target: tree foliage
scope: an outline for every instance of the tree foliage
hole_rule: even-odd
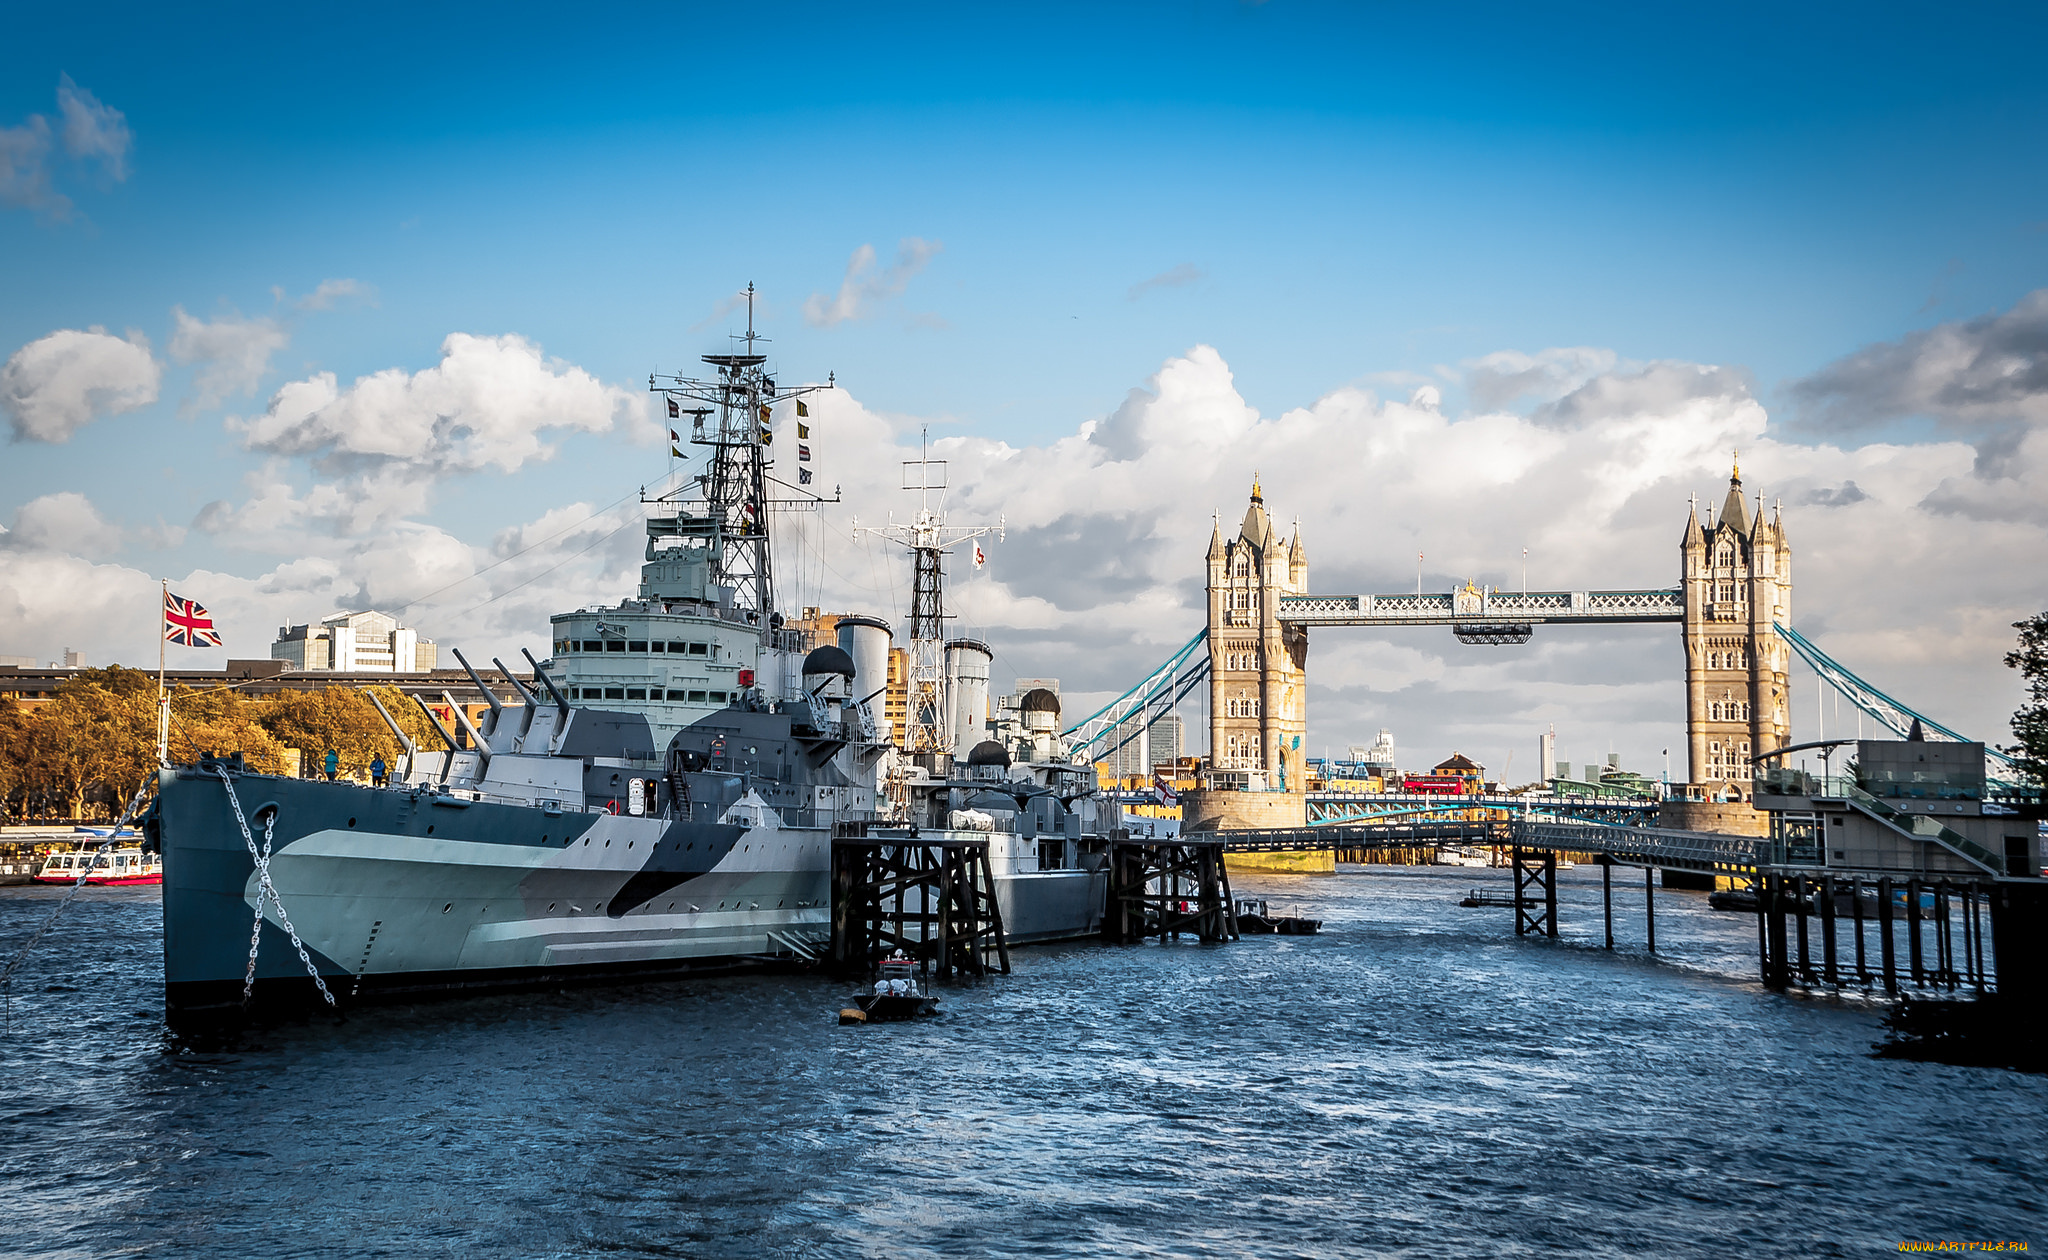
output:
[[[2004,749],[2036,783],[2048,784],[2048,611],[2013,625],[2019,632],[2019,646],[2004,658],[2006,665],[2019,671],[2027,687],[2027,703],[2014,713],[2011,726],[2017,742]]]
[[[0,696],[0,817],[83,817],[112,814],[151,778],[157,767],[157,683],[149,673],[117,667],[81,671],[60,686],[52,700],[29,705]],[[234,687],[175,688],[170,699],[169,756],[174,763],[192,762],[202,756],[240,753],[252,768],[265,773],[291,773],[295,762],[302,773],[315,773],[329,748],[335,750],[343,777],[367,778],[372,760],[380,756],[391,771],[398,771],[402,746],[364,693],[374,690],[399,726],[420,747],[440,746],[424,714],[399,688],[387,684],[366,688],[341,686],[255,698]]]

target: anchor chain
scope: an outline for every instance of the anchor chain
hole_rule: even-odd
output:
[[[266,896],[275,909],[280,923],[286,932],[297,954],[328,1006],[333,1009],[338,1004],[311,959],[288,915],[270,875],[270,860],[272,852],[276,811],[270,810],[265,825],[265,839],[259,852],[229,775],[224,768],[216,764],[214,769],[222,781],[247,848],[255,862],[258,884],[255,914],[242,1001],[245,1009],[252,998]]]

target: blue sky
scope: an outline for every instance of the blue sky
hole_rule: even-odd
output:
[[[401,544],[311,521],[265,535],[193,528],[206,504],[242,505],[265,469],[311,496],[348,461],[253,445],[227,418],[259,415],[288,381],[433,369],[450,333],[519,339],[622,390],[720,346],[736,317],[719,304],[752,280],[784,375],[832,372],[898,439],[929,422],[939,435],[1039,450],[1107,418],[1178,355],[1214,346],[1244,404],[1270,419],[1352,387],[1395,401],[1428,383],[1451,416],[1542,407],[1544,396],[1473,399],[1471,365],[1492,354],[1593,346],[1626,365],[1679,361],[1740,372],[1774,439],[1843,453],[1889,443],[1974,443],[1979,456],[2036,422],[2024,402],[1993,418],[1904,402],[1844,414],[1797,385],[1862,351],[2015,309],[2048,277],[2048,79],[2037,68],[2043,21],[2031,8],[1504,6],[1314,5],[1278,1],[1139,6],[670,8],[280,11],[250,5],[197,18],[157,8],[19,11],[0,50],[0,130],[49,119],[48,186],[72,204],[0,199],[0,357],[62,330],[140,331],[163,374],[153,402],[97,414],[65,442],[13,441],[0,472],[0,522],[49,494],[77,493],[98,513],[79,559],[137,574],[226,574],[259,586],[292,558],[319,552],[341,567],[332,599],[383,597],[349,567]],[[401,517],[478,552],[556,509],[609,503],[663,464],[626,418],[556,433],[551,457],[433,477]],[[1446,492],[1434,520],[1377,521],[1372,539],[1321,541],[1314,487],[1295,506],[1337,575],[1359,584],[1399,581],[1393,533],[1447,538],[1471,506]],[[193,384],[211,360],[173,355],[174,307],[200,323],[265,321],[282,342],[217,401]],[[44,599],[0,607],[0,652],[50,657],[85,628]],[[128,128],[120,155],[67,149],[59,99],[63,75]],[[2022,531],[1998,557],[2006,593],[1986,604],[1983,634],[2043,602]],[[2010,709],[2003,672],[1980,666],[1971,716],[1983,727]],[[829,305],[862,246],[875,253],[836,323],[804,316]],[[254,591],[236,654],[266,651],[271,608]],[[93,642],[99,660],[147,653],[147,624]],[[1953,685],[1902,655],[1895,690]],[[1143,654],[1137,646],[1076,686],[1107,688]],[[516,621],[442,626],[442,637],[522,633]],[[599,570],[549,596],[594,599],[613,570]],[[1180,506],[1197,518],[1232,507],[1205,487]],[[1132,547],[1179,537],[1180,524],[1131,531]],[[306,307],[322,282],[353,287]]]

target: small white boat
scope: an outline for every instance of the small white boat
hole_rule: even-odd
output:
[[[86,883],[93,885],[159,885],[163,882],[161,853],[143,853],[139,845],[139,839],[129,832],[114,846],[103,852],[97,851],[107,836],[101,831],[81,837],[75,849],[51,852],[35,878],[37,882],[60,884],[75,883],[83,875]]]

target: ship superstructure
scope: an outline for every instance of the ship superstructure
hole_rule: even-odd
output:
[[[650,390],[660,396],[675,435],[689,417],[687,442],[706,453],[707,468],[666,493],[643,499],[646,539],[641,579],[636,595],[616,604],[553,615],[551,665],[570,700],[644,714],[659,748],[690,722],[723,708],[749,688],[780,698],[797,684],[796,665],[809,645],[776,611],[770,517],[777,512],[814,509],[826,499],[773,476],[773,443],[778,407],[801,408],[804,396],[835,387],[832,382],[784,386],[771,374],[752,323],[752,285],[748,286],[748,327],[739,353],[702,355],[713,375],[705,379],[679,373],[649,376]]]

